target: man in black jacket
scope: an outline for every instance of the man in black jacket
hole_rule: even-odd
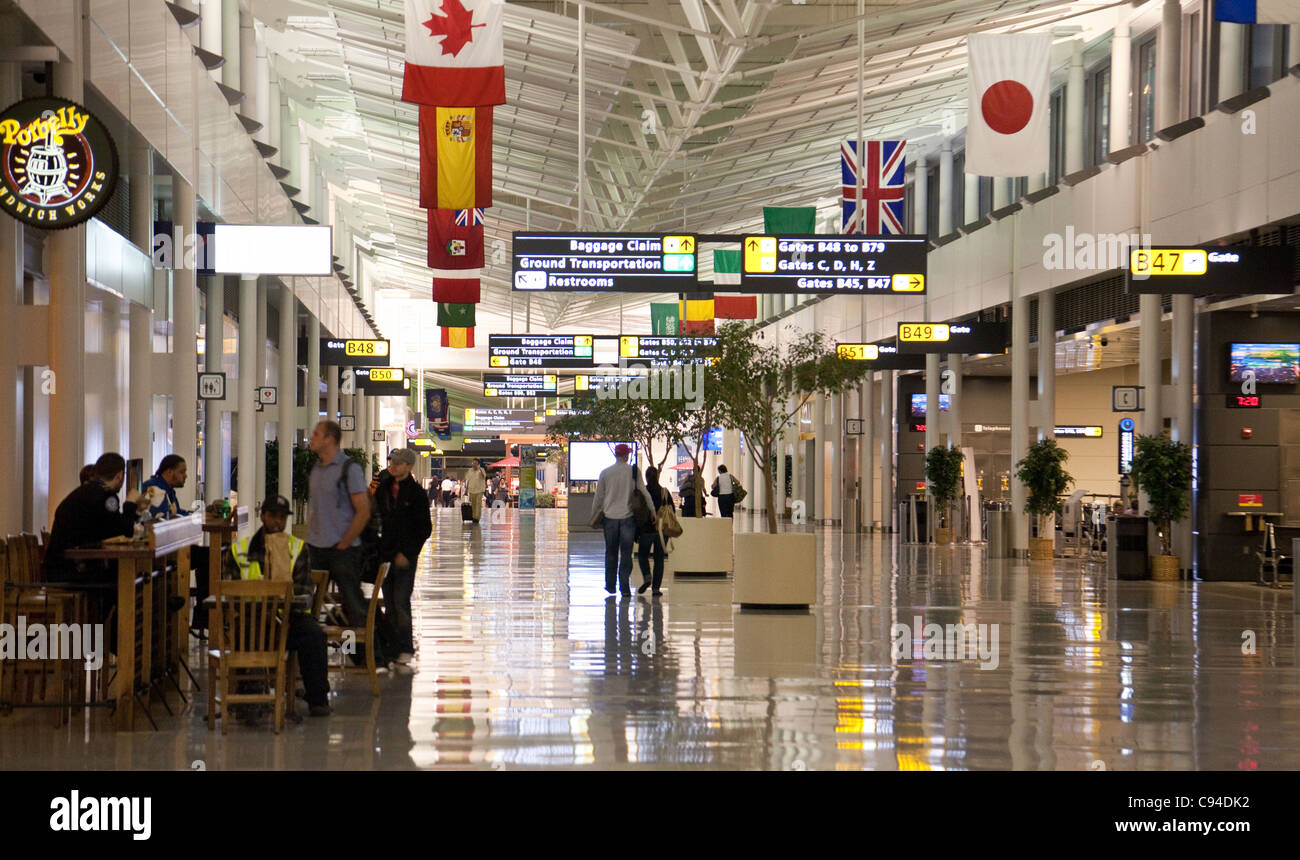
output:
[[[414,651],[411,606],[416,564],[423,546],[431,534],[432,526],[428,497],[411,474],[415,461],[415,452],[409,449],[396,449],[390,453],[388,468],[375,491],[374,497],[381,524],[380,561],[391,563],[383,588],[385,603],[397,632],[399,654],[396,662],[405,665],[412,660]]]

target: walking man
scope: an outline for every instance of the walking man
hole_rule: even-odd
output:
[[[632,493],[638,493],[643,497],[652,522],[658,521],[654,511],[653,500],[646,488],[638,470],[628,462],[631,449],[625,443],[615,446],[616,462],[602,471],[599,477],[593,507],[594,512],[602,514],[606,549],[605,556],[605,590],[612,595],[616,589],[624,596],[630,596],[630,573],[633,566],[634,541],[638,530],[638,524],[632,508]]]

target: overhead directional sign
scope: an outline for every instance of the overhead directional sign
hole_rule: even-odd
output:
[[[928,239],[920,235],[867,236],[847,238],[811,235],[774,236],[743,236],[741,286],[745,292],[811,294],[836,293],[924,293]]]
[[[321,366],[372,366],[387,367],[390,363],[390,342],[386,339],[346,339],[322,338],[320,362]]]
[[[713,336],[623,336],[619,338],[619,359],[655,367],[675,365],[699,364],[716,355],[718,340]]]
[[[861,361],[874,361],[878,359],[880,347],[876,344],[858,343],[842,343],[837,345],[837,356],[842,359]]]
[[[581,374],[574,377],[574,391],[576,395],[585,392],[595,392],[602,389],[615,388],[632,378],[639,376],[644,376],[648,373],[643,369],[639,372],[633,367],[629,373]]]
[[[596,366],[598,361],[596,338],[591,335],[504,335],[490,334],[489,339],[489,366],[494,367],[544,367],[591,368]],[[615,358],[613,354],[603,357],[606,364]]]
[[[541,432],[546,424],[546,418],[532,410],[480,408],[465,408],[464,427],[466,433]]]
[[[923,356],[901,354],[900,348],[893,344],[857,343],[839,343],[837,347],[837,354],[840,358],[868,363],[870,370],[901,370],[924,369],[925,364]]]
[[[557,394],[557,377],[552,374],[484,374],[484,395],[491,397],[495,396],[510,397],[537,397]]]
[[[1292,246],[1261,246],[1189,247],[1168,246],[1157,248],[1131,248],[1125,286],[1129,293],[1150,294],[1260,294],[1293,292],[1294,252]]]
[[[696,237],[692,234],[666,235],[662,234],[532,233],[515,232],[513,236],[513,289],[523,291],[567,292],[572,291],[610,292],[683,292],[693,290],[697,282]]]
[[[404,375],[403,369],[386,367],[357,367],[354,372],[357,387],[364,390],[365,394],[369,396],[402,396],[410,392],[410,379]]]
[[[1006,327],[1003,322],[980,323],[976,322],[958,323],[902,322],[898,325],[898,347],[901,354],[940,353],[969,355],[984,354],[1000,354],[1006,351]]]

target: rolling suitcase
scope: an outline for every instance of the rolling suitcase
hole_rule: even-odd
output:
[[[472,522],[473,520],[471,502],[467,499],[462,499],[460,506],[461,516],[463,522]]]

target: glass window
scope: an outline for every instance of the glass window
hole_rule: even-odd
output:
[[[965,224],[964,212],[965,200],[965,194],[964,151],[953,154],[953,184],[952,203],[953,215],[952,222],[955,229]]]
[[[978,210],[980,218],[992,211],[993,205],[993,177],[981,176],[979,182],[979,206]]]
[[[1195,11],[1189,16],[1186,43],[1184,54],[1187,60],[1188,73],[1186,91],[1187,109],[1184,116],[1193,117],[1201,115],[1201,93],[1203,61],[1201,11]]]
[[[1283,64],[1285,52],[1283,48],[1283,36],[1285,32],[1283,25],[1258,24],[1250,26],[1247,30],[1249,66],[1248,73],[1248,89],[1264,86],[1282,77],[1285,70]]]
[[[926,232],[931,239],[939,237],[939,171],[937,166],[928,170],[926,179],[927,197],[926,222]]]
[[[1049,156],[1048,185],[1056,184],[1064,173],[1065,159],[1065,87],[1060,87],[1051,94],[1049,120]]]
[[[1088,140],[1089,166],[1093,166],[1104,162],[1109,150],[1110,69],[1108,61],[1089,75],[1086,90],[1088,117]]]
[[[1155,92],[1156,70],[1156,39],[1152,37],[1141,44],[1138,49],[1138,78],[1137,82],[1138,96],[1137,100],[1139,141],[1143,143],[1150,141],[1155,135]]]

